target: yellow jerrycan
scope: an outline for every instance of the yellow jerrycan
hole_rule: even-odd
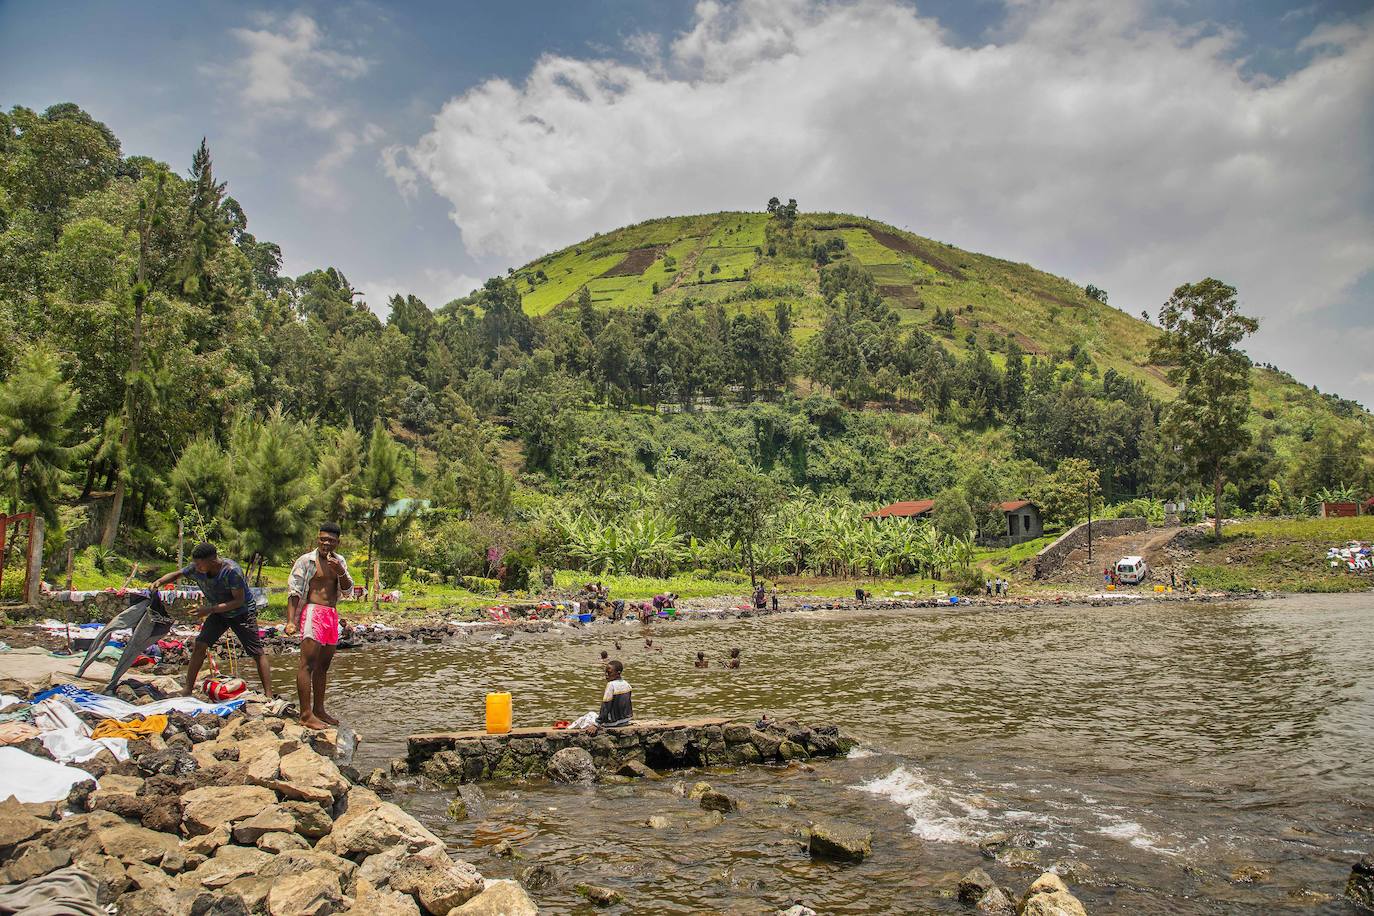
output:
[[[511,730],[513,717],[512,694],[508,693],[490,693],[486,695],[486,730],[488,734],[505,734]]]

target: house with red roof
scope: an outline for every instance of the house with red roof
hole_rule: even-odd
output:
[[[1041,511],[1031,500],[1019,499],[1000,503],[998,507],[1003,513],[1006,525],[1001,537],[984,539],[1010,545],[1039,537],[1044,533]],[[936,502],[932,498],[907,501],[898,501],[866,514],[865,518],[879,520],[894,518],[929,518]]]

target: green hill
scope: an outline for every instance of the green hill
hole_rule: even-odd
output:
[[[802,344],[819,330],[828,308],[819,286],[823,265],[813,256],[816,245],[825,248],[827,263],[853,262],[865,268],[902,327],[921,327],[955,357],[967,358],[976,342],[1000,369],[1005,365],[1005,353],[1013,339],[1025,354],[1060,362],[1085,353],[1095,373],[1110,370],[1140,383],[1153,398],[1168,400],[1172,393],[1163,368],[1149,361],[1150,342],[1160,333],[1152,324],[1089,295],[1081,285],[1023,264],[968,251],[867,218],[841,213],[799,213],[791,231],[792,247],[777,245],[773,217],[767,212],[726,212],[651,220],[604,233],[537,259],[514,271],[526,313],[537,317],[573,304],[585,286],[593,306],[603,309],[653,308],[660,310],[683,304],[718,303],[730,314],[771,311],[781,301],[792,307],[794,337]],[[1319,393],[1276,368],[1257,366],[1253,372],[1257,428],[1266,424],[1281,457],[1287,458],[1323,424],[1333,424],[1346,435],[1374,435],[1374,416],[1355,403]],[[953,329],[938,327],[936,317],[953,313]]]

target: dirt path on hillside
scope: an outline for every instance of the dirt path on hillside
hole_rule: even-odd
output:
[[[1110,537],[1094,537],[1091,562],[1085,545],[1069,553],[1060,569],[1040,581],[1044,582],[1091,586],[1102,583],[1102,569],[1112,565],[1123,556],[1136,555],[1143,556],[1151,568],[1153,581],[1167,584],[1170,567],[1175,567],[1180,576],[1185,568],[1177,563],[1168,548],[1175,538],[1188,528],[1179,525],[1162,528],[1152,528],[1140,533]]]
[[[673,280],[662,292],[668,292],[682,285],[684,276],[688,278],[708,244],[712,236],[723,220],[723,216],[703,234],[701,242],[684,260],[682,265],[676,274]]]

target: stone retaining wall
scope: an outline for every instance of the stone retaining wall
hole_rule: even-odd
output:
[[[808,726],[792,721],[769,722],[762,730],[754,725],[720,718],[671,722],[647,722],[621,728],[603,729],[593,736],[582,730],[516,729],[506,735],[489,735],[484,732],[435,733],[410,736],[407,769],[443,783],[544,776],[552,756],[565,748],[580,748],[590,753],[598,769],[611,772],[630,764],[641,764],[657,770],[724,764],[755,764],[846,755],[855,742],[833,725]]]
[[[1034,578],[1044,578],[1061,568],[1066,558],[1073,550],[1087,545],[1089,524],[1085,522],[1071,529],[1036,555],[1033,561]],[[1113,537],[1145,531],[1150,526],[1146,518],[1123,518],[1115,519],[1096,520],[1091,523],[1094,538]]]

